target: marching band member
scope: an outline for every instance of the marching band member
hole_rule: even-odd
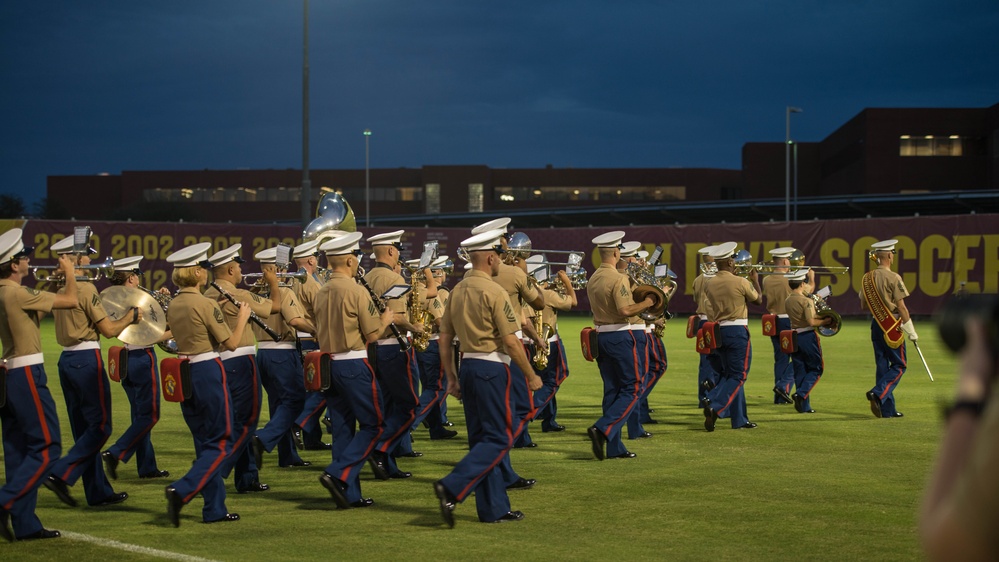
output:
[[[443,267],[449,256],[440,256],[430,265],[430,271],[437,288],[435,297],[427,298],[425,306],[433,320],[432,325],[423,327],[432,331],[426,351],[416,351],[420,372],[421,392],[415,418],[410,430],[416,430],[419,425],[425,422],[428,426],[431,440],[449,439],[457,436],[457,431],[451,430],[443,426],[440,411],[440,405],[447,398],[445,373],[440,363],[439,342],[439,325],[449,297],[449,292],[440,285],[444,282]],[[426,285],[417,281],[413,281],[413,291],[420,295],[425,295],[427,291]],[[414,269],[419,263],[418,259],[406,263]]]
[[[518,335],[520,322],[504,289],[493,282],[501,264],[503,229],[497,229],[472,236],[460,243],[470,256],[473,267],[451,292],[451,304],[445,310],[440,332],[441,361],[447,374],[449,394],[463,400],[470,450],[450,473],[433,485],[443,519],[450,528],[454,526],[454,508],[475,491],[477,513],[480,521],[489,523],[521,520],[525,516],[519,511],[511,511],[506,480],[498,465],[507,457],[515,439],[515,425],[520,423],[514,410],[513,378],[524,377],[529,389],[538,390],[543,382],[534,373]],[[451,344],[455,335],[461,339],[463,356],[459,373],[455,373]],[[510,368],[511,362],[518,366],[519,374]]]
[[[863,276],[863,289],[860,294],[862,308],[869,310],[872,314],[871,336],[874,352],[876,371],[876,385],[866,394],[872,413],[877,417],[886,418],[903,417],[902,413],[897,411],[893,392],[906,370],[906,348],[904,338],[900,335],[890,345],[886,339],[897,323],[910,341],[916,341],[918,337],[904,300],[909,294],[900,275],[890,270],[894,260],[896,239],[872,243],[873,258],[877,263],[877,267]]]
[[[180,526],[180,510],[200,492],[204,500],[202,516],[205,523],[240,520],[238,514],[228,512],[225,505],[226,493],[221,473],[224,460],[231,452],[232,417],[231,403],[226,384],[226,373],[216,349],[220,347],[230,351],[238,350],[251,309],[247,303],[241,304],[235,331],[230,330],[217,303],[200,293],[207,280],[208,252],[212,243],[204,242],[180,249],[168,256],[167,261],[173,265],[172,280],[179,290],[168,308],[167,319],[178,346],[178,357],[188,361],[190,367],[191,397],[180,402],[182,414],[194,438],[196,458],[190,469],[184,476],[166,487],[167,511],[170,522],[175,528]]]
[[[564,348],[557,327],[558,312],[571,310],[578,303],[575,291],[565,270],[558,272],[555,282],[561,287],[559,291],[548,287],[540,289],[545,301],[545,310],[534,314],[542,313],[542,322],[552,327],[553,332],[547,342],[549,347],[548,364],[544,369],[536,372],[543,382],[543,388],[534,393],[535,419],[542,419],[542,432],[558,432],[566,429],[556,421],[557,408],[556,395],[561,385],[568,376],[568,368]]]
[[[651,418],[652,410],[650,406],[648,397],[665,373],[668,363],[665,345],[661,337],[656,337],[655,332],[657,328],[662,329],[665,324],[666,320],[665,315],[652,321],[644,319],[646,336],[648,343],[648,382],[636,409],[639,413],[639,424],[659,424],[657,420]],[[647,265],[648,251],[640,249],[636,254],[636,259],[643,265]],[[648,435],[638,434],[638,437],[650,437],[652,433],[644,432]],[[670,272],[672,279],[676,277]]]
[[[292,430],[296,419],[303,409],[305,397],[302,360],[295,343],[298,331],[313,333],[316,329],[305,317],[305,313],[296,296],[289,288],[279,287],[278,295],[270,294],[271,300],[279,301],[280,312],[272,314],[266,320],[267,325],[282,336],[276,343],[258,326],[251,327],[258,343],[256,360],[263,386],[267,392],[270,418],[267,424],[256,432],[252,440],[252,447],[258,471],[261,467],[263,452],[272,452],[276,446],[278,450],[278,463],[280,467],[303,467],[312,464],[301,459],[294,446]],[[277,247],[273,247],[257,253],[254,257],[261,265],[262,269],[276,263]]]
[[[0,419],[3,429],[3,451],[6,479],[0,491],[0,535],[8,541],[55,538],[61,536],[59,531],[45,529],[36,515],[37,489],[61,454],[60,430],[55,404],[47,384],[39,325],[42,315],[56,309],[73,309],[78,306],[77,289],[74,272],[75,262],[68,254],[59,255],[59,270],[65,277],[65,291],[61,294],[37,291],[21,284],[30,273],[29,257],[34,247],[23,245],[21,228],[14,228],[0,235],[0,339],[3,351],[6,403],[0,406]]]
[[[824,363],[820,341],[815,331],[816,327],[830,323],[832,318],[816,318],[815,302],[807,295],[815,290],[810,274],[811,270],[806,268],[786,274],[792,292],[786,299],[785,308],[790,320],[790,327],[797,332],[797,349],[792,355],[796,391],[792,397],[795,409],[800,413],[814,413],[810,403],[810,393],[823,375]]]
[[[701,272],[694,280],[692,284],[693,297],[696,305],[695,313],[698,317],[695,332],[701,328],[708,319],[708,313],[710,309],[710,304],[704,296],[704,288],[709,280],[715,277],[716,269],[714,259],[710,254],[715,246],[706,246],[698,250],[701,260]],[[713,349],[710,354],[699,354],[698,381],[698,408],[702,409],[707,407],[707,393],[718,383],[718,374],[714,369],[710,356],[716,353]]]
[[[641,404],[652,381],[654,375],[651,369],[650,336],[651,328],[636,314],[628,318],[633,330],[641,331],[641,334],[635,334],[638,344],[638,355],[643,358],[645,369],[642,377],[638,395],[638,402],[629,415],[627,422],[628,439],[651,438],[652,434],[644,429],[640,420],[641,416]],[[642,245],[640,241],[634,241],[623,242],[620,252],[621,258],[616,265],[618,271],[629,279],[630,288],[634,289],[637,282],[628,275],[628,265],[632,263],[638,264],[638,253]]]
[[[751,365],[752,351],[748,327],[748,304],[762,304],[761,290],[758,279],[758,272],[754,269],[750,271],[750,280],[734,275],[734,261],[732,257],[737,247],[736,242],[728,242],[714,247],[712,254],[719,272],[704,289],[706,297],[711,306],[710,320],[718,323],[720,334],[715,362],[715,370],[719,372],[719,382],[708,394],[708,404],[704,409],[705,420],[704,426],[707,431],[713,431],[718,418],[728,416],[734,429],[755,429],[756,424],[749,421],[747,416],[744,386]]]
[[[233,416],[232,452],[227,457],[222,470],[223,479],[234,471],[233,483],[238,493],[267,491],[270,486],[259,481],[259,468],[252,453],[250,438],[256,432],[262,403],[262,389],[255,358],[256,340],[254,330],[244,329],[235,350],[226,350],[219,353],[226,376],[226,386],[229,394]],[[241,244],[236,244],[212,255],[209,259],[215,283],[205,291],[204,296],[218,303],[230,330],[234,332],[239,321],[240,308],[221,295],[220,289],[230,295],[238,302],[247,304],[253,314],[266,318],[280,310],[280,303],[260,296],[237,286],[242,280],[241,264],[245,262],[240,256]],[[264,282],[268,285],[271,294],[279,294],[274,267],[268,265],[262,268]]]
[[[636,455],[625,448],[621,439],[621,429],[639,400],[642,382],[647,369],[643,347],[644,327],[633,328],[629,319],[654,305],[651,296],[638,303],[634,302],[628,277],[618,271],[617,264],[620,260],[621,242],[625,234],[623,231],[613,231],[594,238],[592,242],[598,247],[601,263],[587,283],[587,291],[597,335],[598,351],[597,363],[604,383],[604,394],[602,404],[602,416],[588,430],[594,456],[599,460],[609,458],[632,458]]]
[[[339,508],[373,506],[373,500],[361,496],[359,474],[385,430],[380,386],[374,371],[367,358],[366,344],[376,343],[392,321],[394,313],[388,306],[380,316],[368,292],[355,282],[361,254],[358,243],[363,234],[355,232],[324,242],[319,249],[327,255],[331,271],[330,279],[317,293],[315,301],[316,337],[321,352],[333,354],[330,370],[331,386],[326,392],[334,435],[331,462],[320,477],[320,482],[329,492]]]
[[[292,288],[304,310],[306,320],[314,324],[314,303],[315,297],[322,285],[317,277],[319,240],[312,240],[294,247],[292,257],[299,271],[305,271],[308,275],[303,283],[292,283]],[[322,427],[318,421],[325,416],[326,402],[322,392],[309,392],[306,397],[303,409],[295,423],[301,436],[301,446],[306,450],[329,450],[331,445],[322,441]],[[318,349],[318,344],[312,334],[298,330],[297,335],[300,350],[303,354]]]
[[[137,307],[118,320],[112,320],[105,311],[100,296],[92,282],[76,282],[76,294],[79,304],[75,309],[59,309],[54,312],[56,339],[63,348],[58,364],[60,379],[75,444],[53,467],[44,484],[65,503],[75,507],[76,502],[69,493],[69,487],[82,477],[88,506],[103,506],[121,503],[129,497],[127,493],[114,491],[106,475],[102,464],[101,449],[111,435],[111,396],[108,378],[101,353],[100,336],[110,338],[117,337],[128,325],[141,321],[142,313]],[[69,236],[52,244],[50,249],[58,255],[74,253],[74,236]],[[90,264],[89,255],[77,255],[77,266]],[[65,286],[58,291],[67,294],[74,294]]]
[[[790,392],[795,379],[795,372],[791,362],[791,357],[783,352],[780,345],[780,332],[791,329],[791,323],[785,310],[785,301],[791,293],[791,289],[788,284],[788,278],[784,276],[789,270],[789,258],[795,249],[791,247],[781,247],[769,251],[774,265],[771,275],[767,275],[761,283],[763,295],[768,313],[776,316],[775,330],[777,334],[770,336],[773,348],[774,360],[774,404],[783,404],[792,403]]]
[[[157,357],[152,345],[140,346],[125,344],[127,355],[126,367],[120,376],[122,388],[129,400],[131,411],[131,424],[116,442],[101,454],[108,475],[113,479],[117,479],[117,469],[120,462],[128,462],[134,455],[137,460],[137,470],[140,478],[159,478],[169,476],[169,472],[158,469],[154,449],[151,442],[150,433],[160,417],[160,395]],[[109,279],[112,286],[124,286],[139,290],[141,271],[138,266],[144,256],[133,256],[114,260],[114,273]],[[168,329],[161,341],[166,341],[172,337]]]
[[[411,347],[404,351],[400,349],[400,343],[389,329],[384,329],[377,342],[377,362],[375,369],[379,383],[384,394],[385,418],[385,430],[370,460],[376,477],[382,480],[408,478],[413,474],[399,469],[394,457],[402,453],[406,456],[423,456],[412,451],[399,450],[401,441],[409,439],[409,431],[415,419],[419,400],[416,390],[419,373],[415,352]],[[405,284],[405,279],[394,269],[399,266],[402,230],[372,236],[367,240],[372,246],[376,264],[363,278],[376,295],[381,295],[393,285]],[[394,313],[393,322],[399,329],[419,333],[425,329],[424,325],[411,323],[408,317],[405,299],[392,299],[386,304]]]

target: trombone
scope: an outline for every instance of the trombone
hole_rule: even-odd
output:
[[[110,278],[114,273],[114,260],[109,257],[104,261],[99,263],[86,265],[78,265],[73,268],[77,270],[84,270],[88,272],[93,272],[93,275],[79,275],[75,276],[75,281],[80,281],[91,282],[99,280],[103,277]],[[61,267],[58,265],[37,265],[30,268],[33,276],[40,282],[53,283],[65,283],[65,276],[53,273]],[[50,271],[45,275],[39,277],[38,271]]]

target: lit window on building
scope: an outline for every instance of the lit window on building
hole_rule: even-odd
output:
[[[468,212],[475,212],[479,213],[483,212],[484,202],[484,188],[483,184],[469,184],[468,189]]]
[[[941,135],[900,135],[899,154],[904,157],[915,156],[962,156],[964,152],[964,138],[958,135],[945,136]]]
[[[440,184],[427,184],[425,189],[426,199],[425,212],[428,214],[437,214],[441,212],[440,201]]]
[[[494,191],[494,199],[501,202],[522,201],[612,201],[616,202],[682,200],[686,200],[686,186],[627,186],[551,187],[543,186],[541,187],[497,187]]]

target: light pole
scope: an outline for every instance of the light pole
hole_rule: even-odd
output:
[[[369,129],[365,129],[363,133],[365,140],[365,214],[366,226],[370,227],[371,223],[370,218],[370,187],[369,164],[369,143],[371,132]]]
[[[791,146],[790,129],[790,117],[791,113],[801,113],[802,109],[796,107],[786,106],[786,125],[785,148],[785,165],[786,171],[785,180],[785,221],[789,223],[791,219],[790,202],[791,197],[790,180],[790,171],[791,159],[790,150]]]
[[[303,83],[303,124],[302,128],[303,134],[303,166],[303,176],[300,196],[301,204],[301,214],[303,230],[309,224],[311,212],[311,181],[309,175],[309,70],[308,25],[309,17],[308,0],[304,0],[304,26]]]

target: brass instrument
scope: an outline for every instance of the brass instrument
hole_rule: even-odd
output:
[[[104,261],[99,263],[86,265],[77,265],[74,269],[93,272],[93,275],[79,275],[75,276],[75,280],[80,281],[91,282],[99,280],[103,277],[110,278],[114,273],[114,259],[108,258]],[[55,283],[64,283],[65,279],[64,275],[49,273],[43,276],[39,276],[38,271],[50,271],[54,272],[61,267],[58,265],[37,265],[30,268],[33,276],[40,282]]]
[[[814,302],[816,310],[815,318],[832,318],[832,323],[816,327],[816,331],[823,336],[830,337],[835,335],[840,331],[842,324],[841,315],[835,311],[829,306],[824,297],[819,294],[824,292],[828,293],[829,287],[808,295]]]
[[[717,264],[714,262],[708,262],[699,264],[699,268],[702,274],[708,276],[712,276],[718,273]]]
[[[805,255],[799,250],[795,250],[788,259],[790,265],[777,265],[771,262],[752,264],[752,256],[747,250],[741,250],[735,254],[735,274],[744,277],[749,277],[750,271],[755,270],[760,273],[773,273],[778,269],[786,268],[790,271],[806,268],[811,269],[817,273],[835,274],[836,275],[849,273],[850,268],[847,266],[834,266],[804,265]]]
[[[514,265],[516,261],[526,259],[531,255],[532,243],[529,237],[524,232],[514,232],[508,237],[506,251],[503,257],[503,261],[508,265]]]
[[[637,315],[644,320],[651,321],[664,315],[670,298],[677,288],[674,281],[668,295],[661,285],[662,281],[656,278],[648,268],[636,262],[632,262],[627,265],[626,273],[636,285],[632,290],[633,298],[636,303],[643,302],[647,297],[652,297],[653,305]]]
[[[564,265],[566,273],[574,290],[580,290],[585,289],[588,281],[586,270],[581,266],[585,255],[581,252],[575,251],[549,250],[535,250],[537,256],[545,252],[564,253],[569,254],[565,262],[549,262],[543,258],[541,260],[546,266],[557,265]],[[548,275],[549,281],[559,287],[561,287],[561,283],[556,282],[555,277]],[[557,291],[565,289],[554,288]]]
[[[554,335],[554,328],[550,325],[543,322],[543,311],[536,310],[533,319],[533,325],[542,343],[536,346],[536,349],[531,359],[533,365],[538,371],[542,371],[547,367],[549,362],[550,348],[548,340]]]
[[[356,232],[356,222],[353,210],[341,194],[334,192],[328,192],[322,196],[317,206],[317,217],[310,222],[303,231],[303,242],[319,240],[321,246],[323,239],[339,237],[341,232]]]
[[[288,272],[276,273],[276,278],[288,280],[278,284],[281,287],[292,287],[291,281],[295,280],[303,284],[307,281],[309,274],[306,270],[301,269],[294,272]],[[242,275],[244,284],[249,286],[264,287],[268,286],[262,280],[264,275],[261,271],[256,273],[247,273]],[[246,279],[255,279],[254,283],[246,283]]]
[[[414,282],[414,289],[410,292],[408,304],[408,310],[410,318],[410,322],[414,324],[420,324],[424,326],[424,330],[413,335],[413,347],[418,351],[422,352],[428,350],[431,333],[431,323],[433,319],[428,309],[423,304],[424,297],[422,292],[417,290]]]

